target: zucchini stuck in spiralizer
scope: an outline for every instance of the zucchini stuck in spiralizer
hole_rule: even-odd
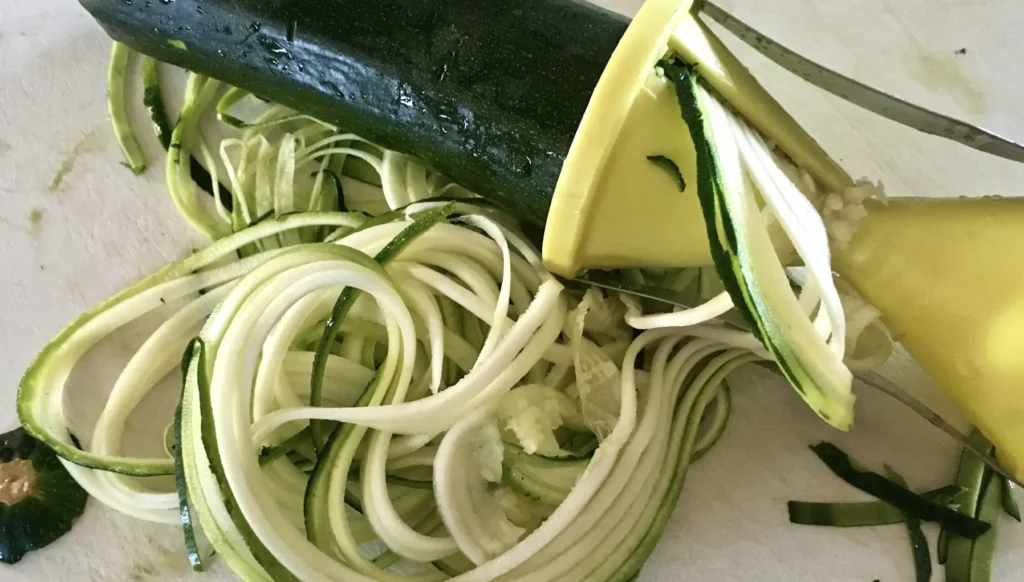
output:
[[[10,564],[18,563],[26,553],[40,549],[56,541],[70,530],[73,522],[83,513],[88,495],[71,476],[61,463],[54,451],[25,432],[22,428],[0,435],[0,561]]]

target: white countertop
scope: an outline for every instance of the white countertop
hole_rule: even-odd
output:
[[[0,428],[14,425],[16,383],[36,352],[75,316],[139,277],[185,254],[200,241],[177,215],[164,188],[160,163],[139,179],[124,168],[106,113],[105,75],[110,40],[73,0],[6,0],[0,3],[0,295]],[[784,505],[787,499],[858,500],[865,496],[838,481],[808,450],[806,444],[826,438],[835,442],[872,467],[887,462],[900,469],[915,489],[948,483],[954,474],[958,448],[945,436],[883,396],[860,390],[855,432],[841,435],[818,420],[785,384],[741,371],[732,378],[735,407],[730,425],[715,451],[690,471],[680,504],[640,580],[861,582],[913,580],[913,565],[904,527],[841,529],[790,526]],[[1023,138],[1024,47],[1019,42],[1024,16],[1018,0],[720,0],[727,9],[795,49],[870,84],[1018,138]],[[998,160],[914,132],[874,117],[803,84],[742,46],[736,52],[792,112],[853,174],[883,180],[890,195],[1024,194],[1024,166]],[[191,574],[183,556],[180,532],[175,528],[148,524],[118,515],[93,501],[68,537],[12,567],[0,565],[3,582],[67,581],[232,580],[223,562],[204,576]],[[1024,527],[1004,521],[995,580],[1024,580]],[[932,390],[920,373],[902,361],[890,366],[890,375],[919,394]],[[95,392],[103,395],[113,376],[101,355],[88,366]],[[95,418],[96,404],[78,396],[74,410],[82,426]],[[640,0],[605,0],[600,3],[632,14]],[[146,146],[156,161],[157,143],[147,137]],[[933,547],[938,528],[926,523]],[[107,354],[125,350],[115,342]]]

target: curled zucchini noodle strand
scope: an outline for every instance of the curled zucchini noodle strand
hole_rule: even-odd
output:
[[[170,524],[192,515],[212,548],[245,580],[522,581],[631,580],[665,527],[690,465],[707,452],[724,432],[732,401],[724,378],[738,366],[770,356],[758,339],[719,320],[734,306],[724,290],[692,310],[659,315],[632,299],[566,290],[543,266],[537,251],[515,221],[419,162],[281,106],[269,104],[246,122],[233,114],[247,95],[198,75],[190,75],[182,114],[173,131],[167,164],[169,194],[188,221],[214,241],[206,248],[139,281],[75,320],[38,356],[20,386],[19,413],[28,430],[55,449],[78,482],[103,503],[132,516]],[[767,203],[765,211],[785,230],[806,267],[800,304],[834,357],[843,359],[849,331],[830,275],[824,227],[812,222],[760,137],[724,110],[712,112]],[[79,444],[71,437],[64,407],[69,374],[92,347],[129,323],[158,310],[168,314],[131,356],[115,382],[93,430]],[[122,452],[129,418],[153,389],[180,366],[183,373],[180,418],[165,456],[138,459]],[[200,116],[212,108],[235,133],[211,149],[200,127]],[[209,172],[214,202],[199,197],[190,175],[194,154]],[[697,272],[673,270],[658,275],[681,288],[706,288]],[[871,309],[856,303],[855,332],[871,328]],[[177,490],[162,489],[144,478],[177,473]],[[220,200],[220,178],[230,190],[230,209]],[[193,522],[185,518],[190,551]]]

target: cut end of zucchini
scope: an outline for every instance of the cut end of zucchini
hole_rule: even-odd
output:
[[[57,540],[70,530],[73,522],[84,510],[88,495],[74,480],[60,462],[53,450],[31,436],[22,427],[0,436],[0,562],[13,564],[21,560],[26,553],[42,548]]]

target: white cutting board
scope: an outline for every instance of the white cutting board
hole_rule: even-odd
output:
[[[74,0],[0,0],[0,339],[0,428],[15,424],[14,399],[19,378],[37,351],[75,316],[146,273],[185,255],[198,240],[175,212],[163,186],[160,163],[139,179],[124,168],[108,122],[104,90],[109,40]],[[690,472],[678,509],[641,578],[648,581],[910,581],[914,575],[908,541],[902,526],[852,530],[792,526],[786,522],[785,500],[856,500],[864,497],[830,475],[805,446],[829,438],[874,467],[886,461],[901,470],[915,488],[934,487],[951,481],[958,448],[930,426],[882,396],[860,390],[855,433],[843,435],[822,424],[784,383],[741,372],[733,377],[735,407],[731,423],[717,449]],[[1024,115],[1018,114],[1024,87],[1024,48],[1018,43],[1024,12],[1018,0],[721,0],[724,7],[795,49],[855,77],[925,105],[1024,139]],[[854,174],[883,180],[890,195],[1024,194],[1024,168],[926,137],[874,117],[804,85],[742,46],[736,51],[790,110]],[[191,575],[183,558],[180,531],[122,517],[93,501],[68,537],[12,567],[0,566],[0,582],[196,580],[234,579],[221,562],[206,576]],[[1004,520],[995,580],[1024,580],[1024,527]],[[901,361],[890,367],[893,377],[920,394],[932,390],[921,374]],[[641,0],[603,0],[605,6],[633,14]],[[111,380],[111,371],[98,367],[97,386]],[[934,546],[936,527],[925,525]],[[156,143],[145,141],[156,161]]]

